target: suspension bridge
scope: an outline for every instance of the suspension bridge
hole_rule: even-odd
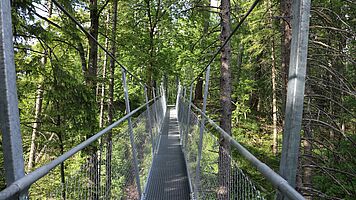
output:
[[[202,109],[192,103],[193,83],[186,87],[180,85],[177,92],[175,105],[167,105],[167,99],[163,85],[157,88],[152,88],[153,99],[149,100],[147,92],[149,87],[142,83],[146,102],[138,108],[131,110],[126,74],[133,76],[125,67],[120,64],[122,71],[122,80],[125,96],[126,115],[49,163],[25,175],[24,169],[18,106],[13,48],[12,44],[11,11],[9,1],[0,1],[0,42],[0,101],[1,129],[3,136],[3,148],[5,164],[7,186],[0,194],[0,199],[151,199],[155,200],[194,199],[265,199],[252,179],[239,168],[238,162],[231,152],[236,151],[263,175],[266,181],[271,183],[275,188],[281,199],[305,199],[285,179],[257,158],[215,123],[206,113],[206,104],[208,96],[210,69],[210,64],[202,71],[205,75],[205,85]],[[292,52],[294,52],[290,71],[297,81],[306,74],[296,72],[301,63],[306,62],[305,40],[297,40],[308,34],[305,18],[308,13],[298,12],[303,9],[308,10],[310,5],[296,3],[295,10]],[[304,90],[304,83],[290,80],[290,84],[295,84],[293,89],[288,92],[288,97],[294,102],[300,103],[300,93],[295,91],[301,88]],[[71,159],[83,158],[81,166],[71,166],[70,172],[58,175],[64,163],[70,163]],[[37,183],[44,183],[53,187],[49,192],[37,187]],[[229,142],[230,146],[227,150],[218,144],[222,137]],[[292,106],[291,114],[302,112],[303,106]],[[220,176],[222,157],[229,162],[224,166],[224,176]],[[59,4],[54,1],[56,5],[62,9]],[[86,34],[90,35],[86,30],[82,29]]]

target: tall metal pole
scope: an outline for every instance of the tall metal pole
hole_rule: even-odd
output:
[[[196,188],[195,194],[196,192],[196,196],[199,200],[199,192],[198,194],[200,187],[200,163],[202,154],[203,136],[205,125],[205,119],[206,118],[202,117],[200,129],[200,134],[198,150],[198,155],[196,171]],[[203,107],[202,111],[205,115],[206,109],[206,104],[207,100],[209,83],[210,73],[210,65],[209,65],[206,71],[205,84],[203,102]]]
[[[182,96],[183,97],[181,101],[180,102],[182,105],[182,110],[180,114],[180,122],[182,126],[180,128],[181,135],[180,139],[180,143],[182,146],[183,148],[184,144],[184,139],[185,135],[184,133],[186,122],[186,118],[184,117],[184,113],[188,112],[187,111],[187,109],[184,105],[184,100],[186,97],[186,87],[183,87]]]
[[[13,42],[11,11],[10,0],[2,0],[0,3],[0,73],[0,123],[2,135],[2,144],[4,159],[5,176],[6,184],[9,185],[24,176],[24,165],[22,141],[21,137],[17,90],[16,83],[16,75],[14,59]],[[26,192],[20,195],[20,199],[25,198]]]
[[[163,86],[163,82],[161,85],[161,92],[162,96],[161,101],[162,99],[162,104],[163,110],[162,108],[163,112],[163,116],[165,116],[166,110],[166,93]]]
[[[147,113],[148,125],[149,133],[151,138],[152,148],[152,158],[154,155],[154,136],[152,132],[151,116],[149,104],[148,101],[149,103],[147,91],[147,87],[145,86],[144,85],[144,90],[145,100],[147,105],[146,106]]]
[[[160,123],[160,120],[158,114],[157,106],[156,99],[156,95],[155,88],[152,88],[153,95],[154,101],[154,107],[156,115],[156,122],[159,126]],[[157,131],[160,132],[160,130]]]
[[[191,110],[192,94],[193,88],[193,84],[191,84],[190,87],[190,93],[188,105],[187,121],[187,124],[186,122],[187,127],[185,133],[186,131],[184,138],[185,136],[184,141],[185,139],[184,144],[184,148],[187,145],[188,137],[190,129],[190,124]]]
[[[292,4],[292,34],[291,53],[288,82],[287,99],[286,103],[285,124],[283,138],[282,155],[280,165],[280,175],[285,178],[292,187],[295,187],[296,183],[296,178],[300,141],[300,135],[302,120],[305,83],[308,45],[309,23],[310,11],[310,0],[294,0]]]
[[[180,106],[181,91],[182,87],[181,86],[179,82],[178,87],[176,99],[176,112],[178,120],[180,119],[181,110],[180,108],[181,104]],[[180,136],[180,144],[182,144],[182,129],[179,129],[180,133],[179,132]]]
[[[179,83],[178,87],[176,101],[176,105],[177,115],[179,111],[179,101],[181,94],[181,86]]]
[[[139,195],[140,199],[141,197],[141,190],[139,173],[137,155],[137,150],[136,145],[134,139],[133,131],[132,126],[131,117],[129,117],[128,120],[128,124],[130,141],[132,148],[132,152],[134,161],[134,165],[136,181],[137,188]],[[122,73],[122,79],[123,83],[124,91],[125,98],[126,112],[129,113],[131,112],[130,107],[129,97],[127,84],[126,81],[126,70],[122,68],[121,67]]]

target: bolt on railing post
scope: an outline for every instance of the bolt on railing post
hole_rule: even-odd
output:
[[[2,147],[4,155],[5,171],[5,178],[7,185],[9,185],[24,176],[24,163],[22,142],[20,128],[20,122],[18,106],[18,100],[16,82],[16,76],[14,58],[13,41],[10,0],[2,0],[0,3],[0,73],[0,123],[2,135]],[[26,199],[26,192],[21,192],[19,199]]]
[[[139,194],[139,197],[141,197],[141,190],[140,181],[138,164],[137,155],[137,150],[134,138],[132,126],[131,117],[129,117],[128,120],[129,135],[132,148],[132,152],[133,156],[135,173],[137,189]],[[126,81],[126,70],[122,68],[121,67],[122,73],[122,78],[124,89],[125,100],[126,110],[127,113],[130,113],[130,105],[129,98],[128,89]]]
[[[202,154],[203,136],[205,125],[205,119],[206,118],[202,117],[200,129],[200,134],[198,150],[198,155],[196,171],[196,181],[195,188],[196,198],[199,199],[200,180],[200,165]],[[203,102],[203,107],[202,111],[205,115],[206,109],[206,104],[207,100],[209,83],[210,73],[210,64],[207,68],[206,73],[205,84]]]
[[[147,114],[149,133],[151,138],[152,148],[152,157],[154,157],[154,136],[152,132],[152,127],[151,120],[150,109],[147,91],[147,86],[144,86],[144,89],[145,101],[147,105],[146,106]]]

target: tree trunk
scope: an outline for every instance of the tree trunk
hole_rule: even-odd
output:
[[[271,76],[272,82],[272,116],[273,126],[272,124],[273,132],[273,154],[276,155],[277,155],[278,151],[278,139],[277,120],[277,100],[276,77],[276,69],[275,56],[274,43],[274,39],[273,37],[272,46],[272,78]]]
[[[102,128],[104,127],[104,115],[105,99],[105,95],[106,71],[108,63],[108,56],[106,52],[105,53],[103,67],[101,89],[100,109],[99,122],[99,127]],[[108,31],[108,25],[110,21],[110,16],[108,12],[106,22],[106,34]],[[108,49],[109,41],[109,40],[107,37],[105,40],[105,48]]]
[[[42,79],[37,87],[37,94],[35,104],[35,117],[33,125],[33,129],[31,138],[31,142],[29,155],[29,159],[27,169],[28,172],[30,172],[35,164],[36,151],[36,147],[35,143],[38,131],[39,131],[41,125],[41,121],[42,105],[43,101],[44,85]],[[47,62],[47,52],[48,51],[44,50],[44,54],[42,60],[42,68],[45,69]],[[52,0],[48,0],[48,17],[49,19],[52,15]]]
[[[149,99],[153,98],[152,97],[152,92],[153,92],[151,88],[153,86],[152,79],[154,60],[153,62],[154,56],[154,26],[152,17],[151,12],[151,5],[149,0],[146,1],[147,7],[147,14],[149,21],[148,32],[149,30],[149,60],[146,72],[146,83],[149,87],[148,86],[148,91]]]
[[[108,119],[108,124],[112,124],[113,122],[114,94],[114,80],[115,64],[114,59],[110,58],[110,75],[109,88]],[[106,187],[107,195],[108,195],[107,199],[111,198],[111,176],[112,171],[111,171],[112,149],[112,134],[110,131],[107,136],[107,147],[106,152],[107,150],[107,154],[106,161],[107,159],[106,180]],[[116,40],[117,18],[117,6],[118,2],[119,1],[115,0],[113,2],[113,14],[114,12],[113,18],[112,39],[111,49],[111,53],[114,57],[115,56],[116,52]]]
[[[91,22],[89,31],[90,33],[94,38],[88,37],[89,45],[89,63],[87,77],[86,76],[87,85],[93,90],[93,94],[95,95],[97,70],[98,54],[98,46],[94,39],[97,40],[98,38],[99,18],[98,8],[98,4],[97,0],[90,0],[90,18]]]
[[[83,76],[85,77],[85,81],[87,82],[86,77],[88,76],[87,73],[88,75],[87,68],[87,64],[85,51],[83,45],[81,41],[78,41],[77,44],[78,52],[80,57],[82,70]],[[78,37],[74,37],[78,39],[80,38]]]
[[[203,98],[203,80],[202,75],[200,75],[197,80],[196,86],[195,88],[194,103],[194,104],[199,105],[199,102],[201,102]]]
[[[40,128],[41,122],[42,105],[43,101],[43,93],[44,87],[43,83],[40,83],[38,86],[37,90],[37,94],[35,106],[35,117],[33,125],[33,129],[31,139],[31,143],[28,162],[27,171],[30,172],[35,164],[34,161],[35,161],[36,147],[35,145],[37,134]],[[48,60],[46,58],[44,56],[44,60]],[[42,63],[45,64],[45,62]]]
[[[200,74],[197,80],[194,94],[194,101],[193,99],[194,104],[199,105],[199,101],[200,103],[203,99],[203,76],[201,75]],[[205,11],[203,14],[204,19],[203,24],[204,22],[203,31],[203,36],[204,36],[201,41],[201,46],[204,47],[206,46],[206,41],[205,37],[207,37],[209,32],[210,20],[210,13],[209,11]],[[210,0],[209,1],[205,1],[203,2],[203,6],[205,6],[209,7],[211,3]]]
[[[61,192],[61,199],[65,200],[66,198],[66,188],[67,186],[65,184],[65,166],[63,161],[60,165],[60,173],[62,189]],[[63,138],[64,140],[61,130],[58,134],[60,144],[60,155],[63,155],[64,153],[64,147]],[[60,115],[58,115],[57,118],[57,125],[60,130],[60,126],[61,120]]]
[[[86,85],[91,89],[92,93],[92,99],[96,99],[97,72],[98,54],[98,46],[95,40],[98,40],[99,17],[98,4],[98,0],[90,0],[90,20],[91,20],[89,32],[93,37],[94,39],[88,36],[89,48],[89,59],[86,80]],[[91,175],[90,180],[93,185],[92,190],[90,193],[90,199],[98,199],[97,188],[100,186],[98,185],[99,181],[97,177],[98,167],[97,144],[93,144],[88,148],[88,155],[91,161],[89,169]],[[91,137],[95,130],[95,124],[91,124],[91,133],[87,135],[87,138]]]
[[[291,8],[292,0],[281,0],[280,2],[281,16],[282,14],[281,35],[282,35],[281,40],[281,64],[282,86],[282,115],[284,115],[284,110],[286,102],[287,87],[288,81],[289,66],[290,56],[291,40],[292,36],[291,23]]]
[[[220,101],[222,110],[220,124],[221,128],[231,135],[231,112],[232,114],[231,105],[231,72],[230,68],[231,52],[230,42],[228,42],[222,50],[221,53],[221,67],[220,90]],[[227,141],[222,137],[220,138],[219,155],[219,184],[218,199],[230,199],[229,192],[229,180],[231,161],[229,156],[230,154],[230,146],[228,141]],[[221,34],[221,40],[222,44],[226,41],[231,32],[230,25],[230,0],[221,0],[221,25],[222,29]]]
[[[277,120],[277,97],[276,78],[276,69],[275,40],[274,36],[272,36],[271,57],[272,67],[271,71],[272,91],[272,122],[273,136],[272,151],[275,156],[278,154],[278,139]],[[272,22],[273,16],[272,11],[273,10],[269,9],[270,21],[270,25],[272,29],[273,25],[273,20]],[[271,1],[270,1],[268,1],[268,4],[269,8],[272,3]]]

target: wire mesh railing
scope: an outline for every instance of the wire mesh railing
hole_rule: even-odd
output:
[[[133,115],[146,106],[146,104],[133,111],[112,125],[95,135],[89,139],[53,161],[29,174],[0,192],[0,199],[6,199],[19,193],[26,189],[26,185],[30,186],[28,190],[28,198],[43,199],[140,199],[140,196],[136,181],[133,152],[137,152],[138,167],[138,174],[141,186],[140,191],[144,191],[144,184],[148,175],[157,146],[160,131],[166,109],[166,104],[164,96],[160,96],[150,101],[153,104],[147,109],[132,120],[132,130],[136,151],[131,151],[133,147],[129,140],[130,132],[130,127],[123,123]],[[79,147],[84,143],[88,143],[83,148]],[[120,124],[119,128],[112,129]]]
[[[133,156],[131,150],[132,146],[129,141],[129,127],[126,125],[122,131],[114,130],[110,141],[107,137],[102,138],[99,145],[95,153],[88,157],[80,169],[72,174],[65,177],[65,181],[60,183],[55,190],[46,195],[46,199],[140,199],[135,176]],[[144,183],[148,175],[149,170],[152,163],[153,153],[156,149],[155,145],[157,142],[165,108],[163,98],[159,98],[156,102],[149,107],[149,111],[145,111],[132,121],[132,128],[137,154],[141,191],[143,191]],[[152,132],[152,138],[149,134],[148,127],[153,127]],[[150,114],[151,123],[149,125],[148,114]],[[41,195],[36,194],[36,198]]]
[[[192,111],[189,113],[189,107],[188,102],[181,97],[178,104],[178,114],[181,131],[181,135],[183,138],[183,150],[185,157],[192,188],[190,189],[195,193],[192,195],[194,199],[216,199],[220,198],[227,199],[264,199],[253,183],[249,178],[242,170],[238,168],[237,162],[231,157],[230,150],[224,148],[219,145],[219,135],[215,129],[202,121],[202,118]],[[199,157],[198,154],[200,136],[199,131],[203,122],[204,124],[202,143],[202,148],[200,160],[200,171],[197,173],[197,166]],[[188,124],[188,113],[190,115]],[[219,173],[224,175],[220,176],[219,177]],[[224,164],[220,166],[219,164]]]

